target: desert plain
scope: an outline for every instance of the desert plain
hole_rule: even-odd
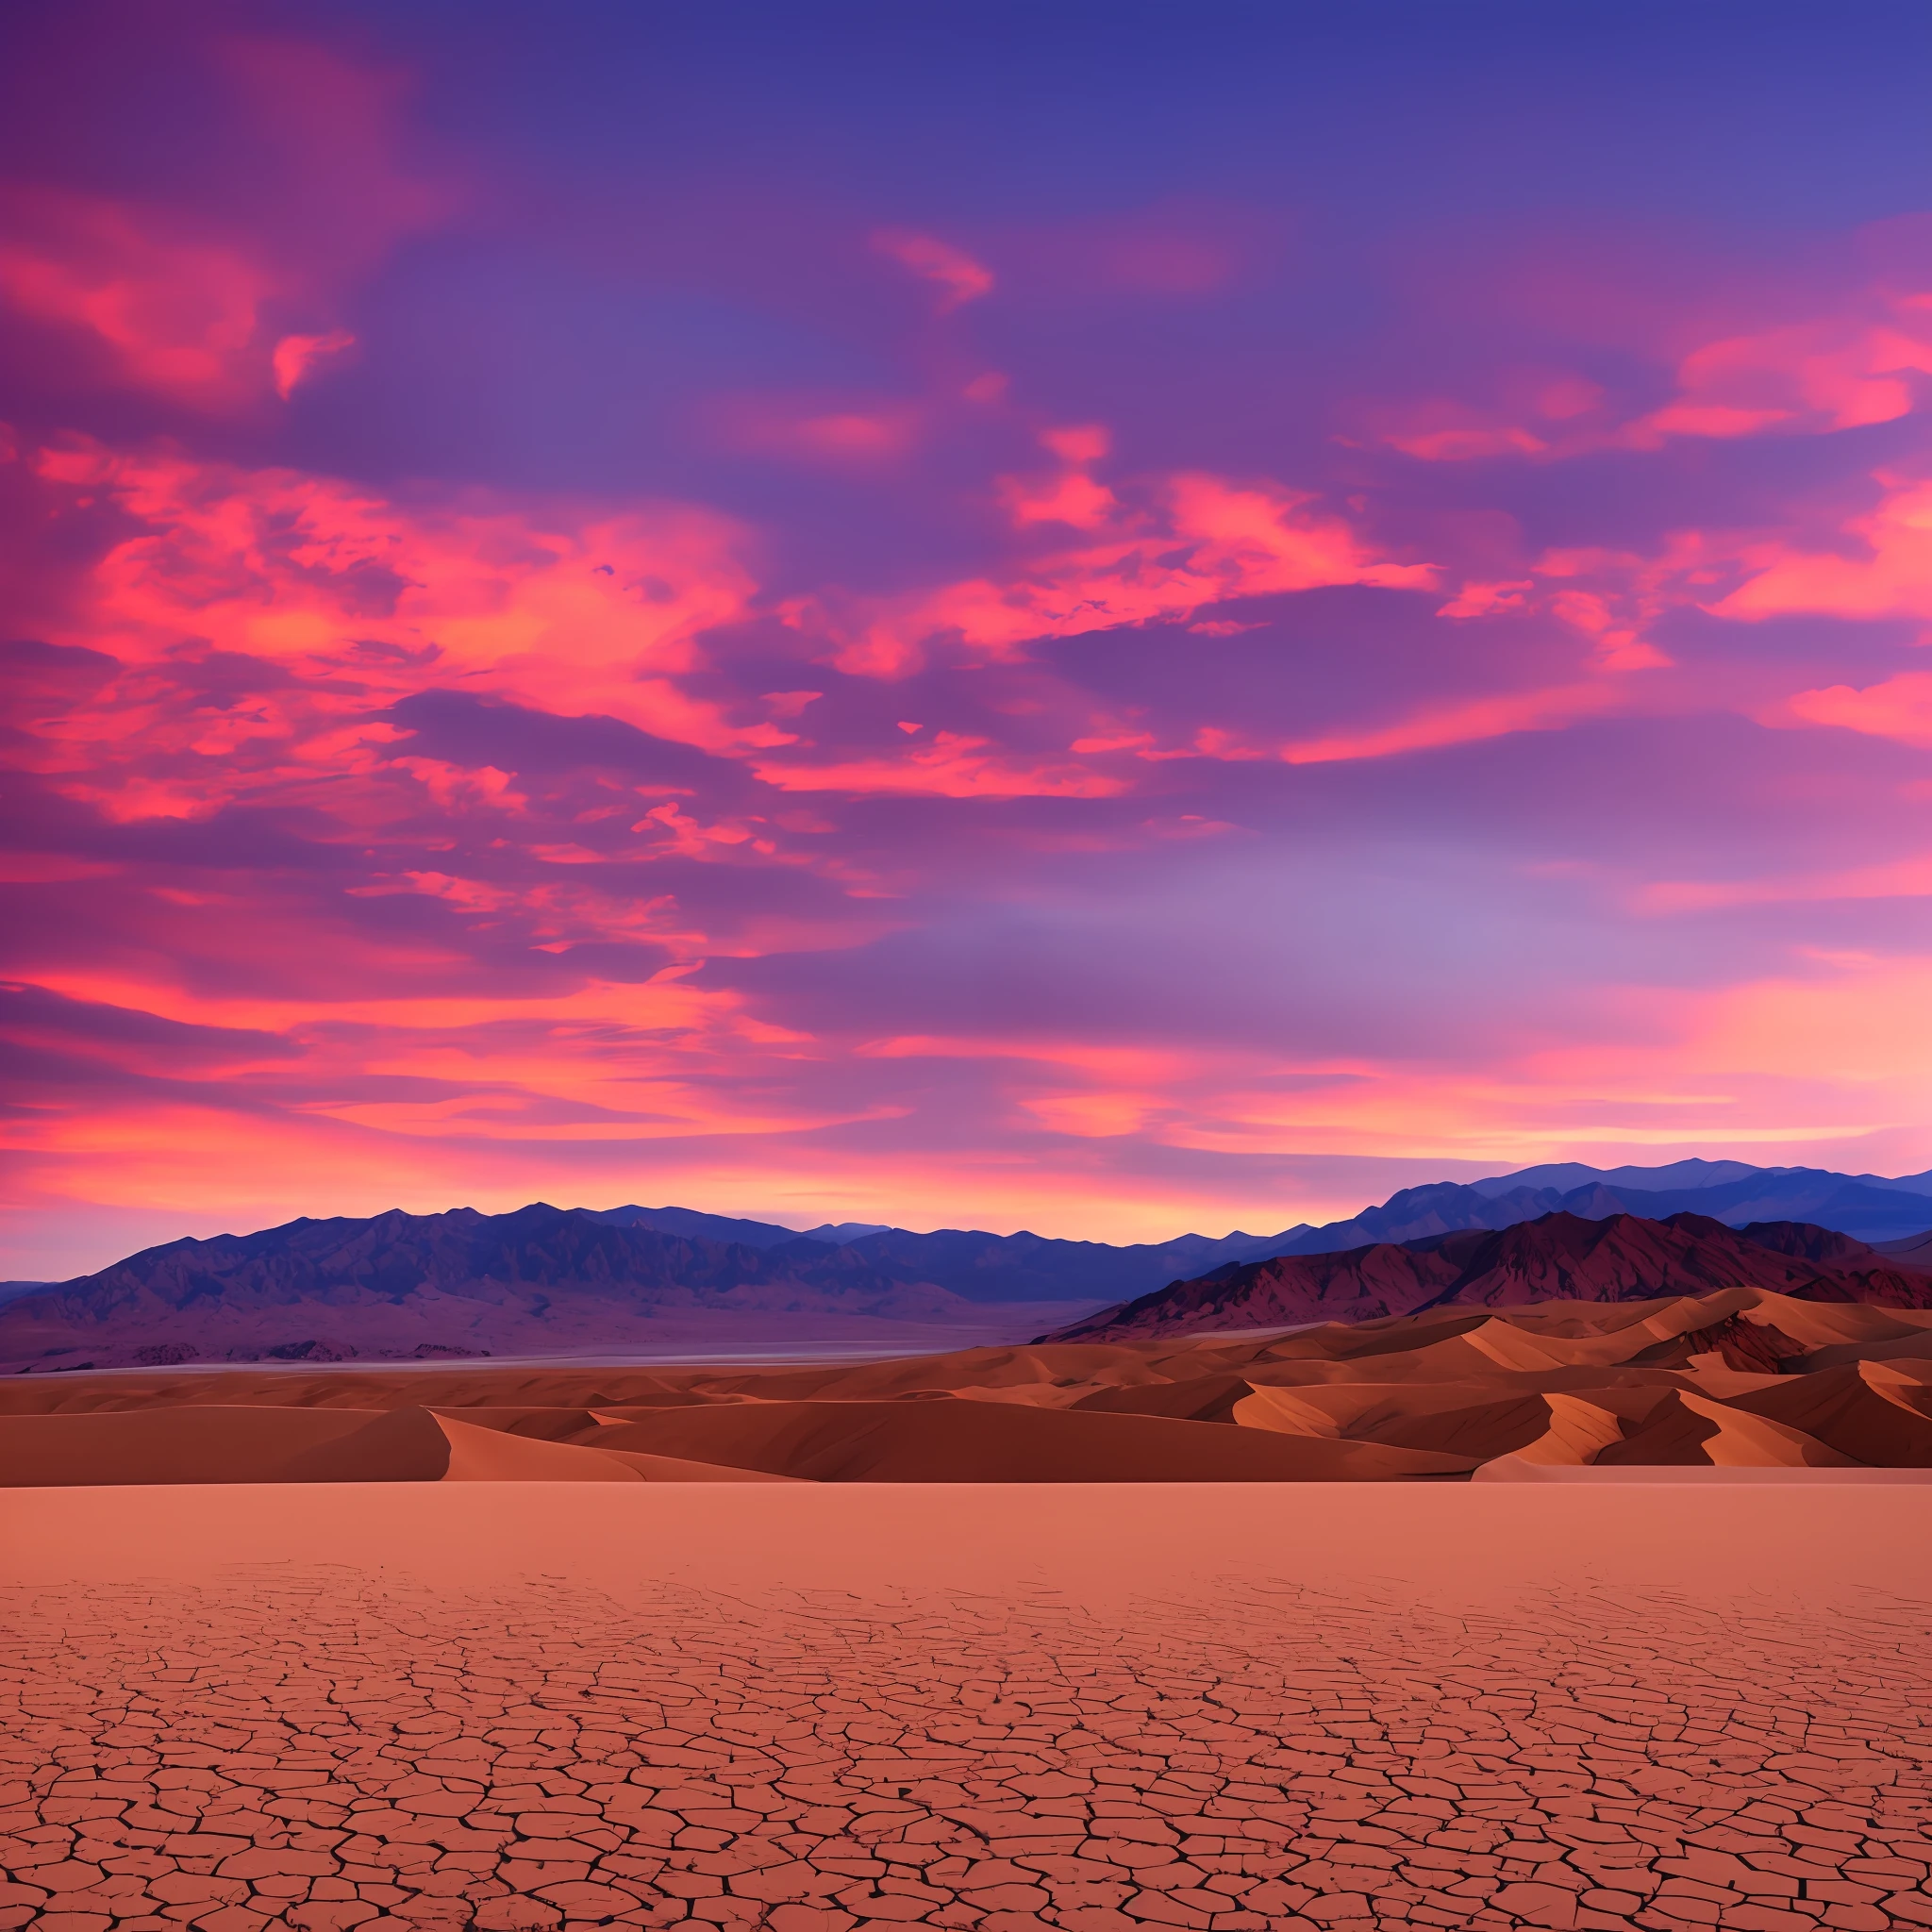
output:
[[[1864,1932],[1932,1922],[1932,1318],[1925,1313],[1734,1291],[1631,1304],[1562,1304],[1133,1342],[1054,1342],[849,1364],[294,1366],[12,1376],[0,1389],[6,1644],[0,1662],[0,1927],[69,1932],[716,1924],[809,1932],[910,1924],[976,1931],[1441,1927]]]
[[[1702,1479],[1349,1484],[337,1484],[11,1490],[0,1501],[10,1557],[0,1682],[6,1924],[54,1932],[710,1924],[799,1932],[884,1924],[1089,1932],[1390,1926],[1869,1928],[1932,1924],[1931,1485],[1840,1472],[1705,1472]]]

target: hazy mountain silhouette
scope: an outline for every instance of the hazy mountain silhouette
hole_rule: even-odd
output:
[[[1557,1210],[1594,1220],[1624,1212],[1654,1220],[1687,1211],[1735,1225],[1776,1220],[1802,1221],[1834,1229],[1868,1242],[1903,1239],[1932,1227],[1932,1173],[1890,1180],[1801,1168],[1757,1169],[1742,1163],[1687,1160],[1651,1169],[1595,1170],[1575,1162],[1534,1168],[1470,1183],[1435,1183],[1404,1190],[1347,1221],[1291,1230],[1278,1253],[1324,1254],[1375,1241],[1407,1241],[1461,1229],[1500,1228]]]
[[[692,1341],[755,1317],[776,1345],[825,1333],[824,1322],[946,1325],[995,1339],[1006,1307],[1019,1325],[1200,1289],[1199,1308],[1181,1296],[1171,1305],[1188,1317],[1254,1301],[1246,1320],[1266,1324],[1407,1311],[1460,1280],[1468,1241],[1530,1224],[1589,1229],[1583,1295],[1638,1282],[1650,1294],[1740,1283],[1821,1294],[1824,1278],[1875,1270],[1874,1298],[1898,1299],[1931,1256],[1932,1175],[1884,1178],[1691,1159],[1652,1169],[1596,1170],[1571,1162],[1478,1180],[1407,1188],[1344,1223],[1124,1245],[953,1228],[923,1233],[846,1221],[804,1230],[676,1207],[559,1209],[540,1204],[502,1216],[461,1208],[441,1214],[299,1221],[257,1234],[168,1242],[66,1284],[0,1284],[0,1361],[125,1357],[130,1348],[185,1350],[193,1358],[267,1351],[550,1350],[657,1347],[676,1323]],[[1540,1294],[1565,1293],[1568,1263],[1554,1252],[1524,1276]],[[1627,1226],[1684,1228],[1694,1224],[1716,1231],[1684,1246],[1627,1234]],[[1760,1238],[1727,1250],[1720,1238],[1740,1223]],[[1738,1255],[1759,1257],[1740,1275]]]
[[[364,1219],[305,1219],[255,1234],[178,1241],[143,1251],[90,1276],[31,1290],[0,1307],[0,1361],[220,1358],[263,1353],[321,1359],[365,1351],[404,1354],[418,1346],[466,1352],[651,1347],[674,1332],[695,1347],[728,1331],[737,1318],[754,1318],[774,1344],[809,1339],[817,1323],[908,1324],[1002,1333],[1002,1307],[1011,1333],[1226,1260],[1270,1251],[1271,1239],[1241,1236],[1127,1247],[965,1231],[867,1233],[851,1241],[675,1208],[562,1209],[541,1204],[497,1217],[464,1208],[425,1217],[395,1211]],[[730,1230],[732,1239],[701,1239],[696,1229]]]

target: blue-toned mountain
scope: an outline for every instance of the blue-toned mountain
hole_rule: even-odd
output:
[[[1592,1220],[1624,1212],[1654,1220],[1687,1211],[1735,1226],[1777,1220],[1804,1221],[1874,1242],[1906,1239],[1932,1227],[1932,1173],[1895,1179],[1799,1168],[1759,1169],[1737,1162],[1683,1161],[1665,1167],[1596,1170],[1574,1162],[1464,1183],[1443,1182],[1407,1188],[1346,1221],[1291,1230],[1277,1253],[1324,1254],[1374,1241],[1406,1241],[1465,1229],[1498,1229],[1557,1210]]]

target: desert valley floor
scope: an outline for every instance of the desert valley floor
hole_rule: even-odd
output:
[[[768,1925],[781,1932],[909,1924],[989,1932],[1454,1926],[1807,1932],[1932,1924],[1932,1485],[1845,1473],[1706,1473],[1702,1480],[1145,1486],[408,1484],[14,1490],[0,1499],[7,1548],[1,1924],[50,1932],[633,1925]]]
[[[1810,1932],[1932,1924],[1932,1313],[1736,1290],[1643,1302],[1466,1309],[1296,1330],[1016,1345],[864,1363],[297,1365],[15,1374],[0,1383],[0,1932],[322,1932],[708,1924],[816,1932],[904,1923],[977,1932],[1504,1927]]]

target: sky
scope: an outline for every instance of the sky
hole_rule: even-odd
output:
[[[803,1224],[847,1218],[1129,1241],[1332,1219],[1405,1185],[1558,1159],[1663,1162],[1692,1154],[1898,1174],[1932,1166],[1932,154],[1923,116],[1932,11],[1916,5],[996,4],[111,4],[20,0],[0,18],[0,760],[5,762],[0,1274],[58,1279],[155,1241],[331,1213],[666,1202]]]

